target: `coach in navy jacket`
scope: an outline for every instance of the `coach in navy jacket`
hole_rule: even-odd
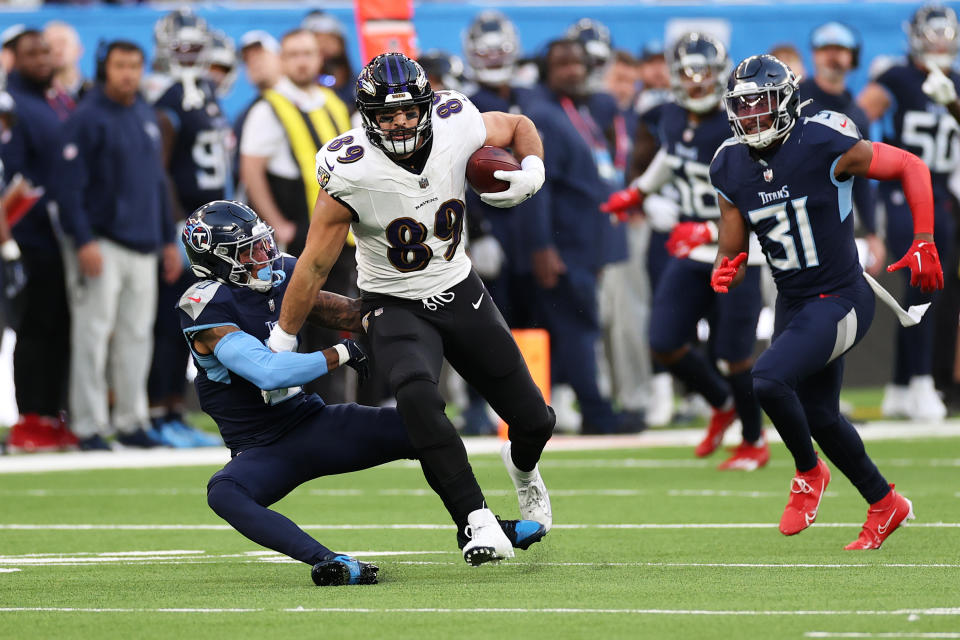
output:
[[[27,281],[17,303],[22,314],[16,328],[17,338],[14,354],[14,378],[19,419],[10,432],[8,443],[14,447],[30,443],[39,449],[56,448],[72,444],[72,439],[56,418],[67,406],[67,384],[69,365],[69,313],[60,248],[51,223],[51,211],[55,210],[55,202],[51,196],[52,188],[58,181],[57,168],[63,133],[63,123],[74,106],[72,98],[52,88],[54,71],[50,48],[42,33],[35,29],[25,29],[7,45],[14,55],[14,69],[7,79],[7,89],[14,102],[15,124],[0,139],[0,156],[5,167],[7,183],[18,174],[46,192],[12,227],[13,236],[20,250]]]
[[[111,432],[107,401],[106,360],[108,351],[114,353],[112,378],[115,397],[112,425],[120,442],[127,445],[150,446],[153,442],[147,437],[148,413],[146,393],[156,306],[158,255],[163,254],[164,277],[170,280],[178,277],[182,266],[169,209],[159,127],[153,110],[139,97],[138,90],[143,71],[143,52],[134,44],[123,41],[110,42],[100,60],[97,87],[89,92],[66,123],[58,192],[64,228],[73,239],[71,250],[65,253],[73,316],[70,404],[74,431],[86,449],[106,447],[103,438]]]
[[[611,261],[610,240],[612,235],[609,217],[600,213],[599,206],[615,188],[605,174],[613,169],[609,147],[602,128],[590,112],[585,91],[586,52],[577,40],[559,40],[551,43],[546,50],[538,99],[529,103],[524,112],[534,121],[543,139],[546,181],[537,198],[539,206],[530,214],[527,242],[530,251],[538,319],[550,332],[552,377],[553,383],[569,383],[576,393],[583,418],[583,433],[611,433],[636,428],[627,423],[629,416],[614,413],[609,401],[598,390],[595,350],[600,334],[597,300],[597,278],[604,265]]]

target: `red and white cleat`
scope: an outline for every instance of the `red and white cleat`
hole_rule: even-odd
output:
[[[24,452],[30,453],[56,451],[61,448],[60,435],[56,430],[53,421],[37,414],[26,414],[21,416],[19,420],[10,430],[7,441],[7,448],[11,453]]]
[[[769,447],[765,439],[761,438],[756,444],[744,442],[734,449],[731,457],[718,466],[718,470],[732,470],[753,471],[764,466],[769,462],[770,456],[770,452]]]
[[[843,548],[847,550],[864,550],[879,549],[885,539],[905,521],[915,519],[911,501],[901,495],[894,490],[895,485],[891,484],[889,493],[882,499],[868,508],[867,519],[857,539]]]
[[[695,450],[696,457],[705,457],[711,454],[720,446],[725,432],[729,426],[738,418],[735,406],[726,410],[718,409],[714,409],[705,437],[697,446]]]
[[[779,527],[781,532],[785,535],[794,535],[810,526],[816,519],[823,494],[830,481],[830,471],[823,461],[818,458],[817,466],[812,470],[802,473],[798,471],[791,482],[791,494],[781,519]]]

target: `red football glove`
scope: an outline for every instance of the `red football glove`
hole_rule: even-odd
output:
[[[675,257],[686,258],[695,247],[714,241],[713,231],[708,223],[700,222],[683,222],[676,225],[672,231],[665,245],[669,253]]]
[[[746,252],[741,252],[731,261],[726,257],[723,258],[719,266],[714,269],[711,276],[711,285],[715,292],[720,293],[727,293],[730,285],[737,273],[740,266],[746,261],[748,256]]]
[[[920,287],[922,291],[927,292],[943,289],[944,285],[944,279],[937,249],[933,242],[915,239],[907,252],[901,259],[887,267],[887,272],[893,272],[909,266],[911,273],[910,284],[915,287]]]
[[[636,188],[630,187],[629,188],[617,191],[611,194],[606,202],[600,205],[600,210],[605,213],[613,214],[622,222],[627,220],[629,216],[628,210],[638,208],[641,204],[643,200],[644,194]]]

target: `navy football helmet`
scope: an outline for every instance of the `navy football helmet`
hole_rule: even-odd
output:
[[[425,71],[429,78],[433,78],[436,82],[438,89],[450,89],[462,92],[466,83],[464,75],[464,65],[460,57],[438,49],[431,49],[420,56],[417,61]],[[432,87],[435,82],[431,82]]]
[[[958,36],[958,18],[954,9],[938,4],[926,4],[918,9],[913,15],[907,27],[910,55],[915,60],[921,62],[928,66],[936,66],[942,69],[950,69],[957,54],[960,43]]]
[[[723,98],[729,122],[738,141],[758,149],[765,148],[786,136],[794,126],[799,115],[798,79],[787,65],[772,55],[765,54],[749,57],[740,62],[730,76]]]
[[[205,48],[203,54],[204,65],[208,71],[208,75],[213,83],[218,97],[223,97],[229,94],[236,80],[238,65],[236,50],[233,40],[221,31],[215,30],[210,33],[210,46]]]
[[[285,280],[285,273],[282,268],[282,256],[276,246],[272,228],[265,224],[251,208],[240,202],[219,200],[207,203],[193,212],[187,220],[181,238],[194,274],[201,278],[213,279],[225,284],[248,287],[258,292],[267,292]]]
[[[158,20],[154,26],[155,56],[161,68],[175,73],[183,68],[198,66],[203,62],[201,58],[204,48],[210,45],[210,36],[206,21],[186,8],[180,8],[167,14]]]
[[[508,84],[514,77],[516,66],[521,50],[519,34],[513,22],[499,11],[487,10],[478,14],[464,33],[462,38],[465,57],[475,79],[482,84],[493,86]]]
[[[710,112],[718,106],[725,89],[732,65],[722,42],[713,36],[705,33],[691,32],[681,36],[669,50],[669,64],[671,87],[678,103],[690,111],[700,114]]]
[[[411,154],[432,136],[431,116],[434,94],[425,71],[417,62],[400,53],[385,53],[373,58],[359,74],[356,89],[356,105],[361,117],[366,134],[370,141],[390,156],[405,156]],[[415,127],[385,130],[377,123],[377,113],[408,107],[416,108],[419,112],[419,119]]]
[[[587,67],[588,71],[587,84],[588,90],[592,92],[600,92],[605,91],[605,75],[607,67],[613,57],[612,41],[609,29],[599,21],[589,18],[582,18],[566,30],[566,38],[579,40],[584,46],[587,56]]]

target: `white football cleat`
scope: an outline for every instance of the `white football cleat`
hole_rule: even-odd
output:
[[[486,507],[472,511],[468,516],[468,524],[464,532],[469,539],[462,549],[465,561],[473,566],[478,566],[487,562],[498,562],[503,559],[515,557],[512,544],[504,532],[492,511]]]
[[[936,390],[932,376],[927,375],[923,376],[915,376],[910,380],[907,413],[909,418],[915,420],[939,422],[945,418],[947,412],[944,404]]]
[[[508,440],[501,448],[501,457],[517,491],[521,519],[535,521],[543,525],[546,531],[549,531],[552,525],[552,514],[549,496],[537,466],[530,472],[521,471],[513,463],[511,453],[511,444]]]
[[[669,373],[661,373],[653,376],[650,383],[651,392],[646,413],[646,421],[649,426],[654,428],[667,426],[671,423],[674,411],[673,378]]]
[[[911,396],[909,388],[906,386],[890,384],[885,386],[881,409],[883,417],[896,418],[907,418],[909,413],[911,402]]]

